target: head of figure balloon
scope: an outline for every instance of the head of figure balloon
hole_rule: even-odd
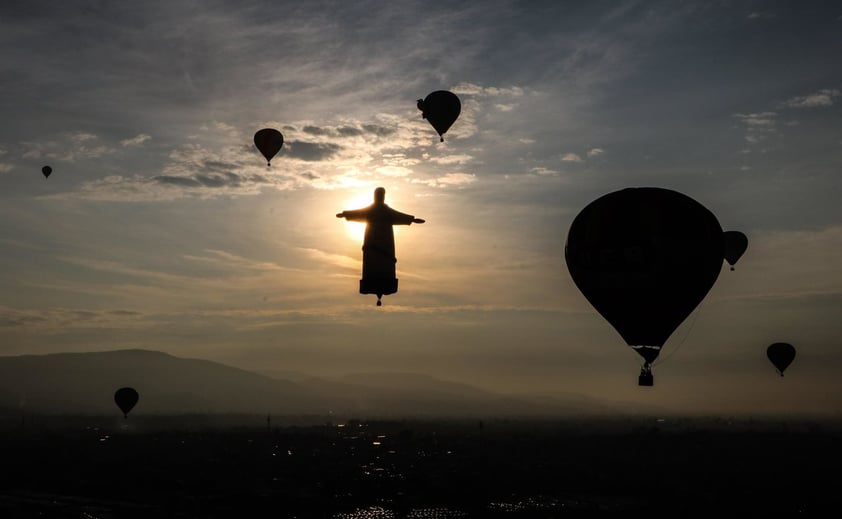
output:
[[[385,188],[381,187],[379,187],[375,189],[374,194],[374,200],[375,204],[384,204],[385,202]]]

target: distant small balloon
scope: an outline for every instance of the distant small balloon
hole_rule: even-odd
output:
[[[44,174],[45,178],[48,178],[52,172],[52,168],[49,166],[45,166],[41,169],[43,176]]]
[[[123,413],[124,419],[137,403],[139,399],[139,395],[135,389],[130,387],[124,387],[117,390],[114,395],[114,401]]]
[[[785,369],[791,364],[795,357],[796,353],[795,347],[788,343],[778,342],[779,343],[774,343],[767,347],[767,357],[777,369],[781,377],[783,377]]]
[[[428,120],[440,136],[440,142],[444,141],[443,136],[460,115],[461,109],[461,103],[458,97],[451,92],[443,90],[431,92],[426,98],[417,100],[417,108],[422,111],[422,116]]]
[[[724,251],[724,257],[731,267],[730,271],[734,271],[734,266],[747,249],[748,241],[746,235],[738,231],[728,231],[723,233]]]
[[[270,128],[264,128],[255,133],[254,138],[254,143],[258,149],[267,160],[267,166],[271,166],[271,159],[279,152],[283,145],[284,140],[282,135],[278,130]]]

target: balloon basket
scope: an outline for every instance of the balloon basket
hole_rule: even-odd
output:
[[[378,278],[364,278],[360,280],[359,291],[360,294],[390,295],[396,293],[398,289],[398,279]]]

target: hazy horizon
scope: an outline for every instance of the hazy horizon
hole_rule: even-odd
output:
[[[297,371],[324,378],[363,372],[413,372],[506,393],[571,393],[692,413],[842,413],[842,203],[842,68],[842,5],[832,2],[620,2],[616,3],[522,2],[279,2],[220,0],[202,4],[164,0],[139,4],[70,5],[38,1],[0,4],[0,117],[0,356],[138,348],[215,361],[253,371]],[[724,230],[742,230],[749,238],[748,250],[731,273],[726,263],[709,295],[667,342],[652,388],[637,387],[638,358],[574,286],[564,262],[564,243],[572,220],[583,207],[605,193],[636,185],[679,190],[713,211]],[[375,297],[359,295],[361,226],[336,219],[335,213],[369,204],[375,187],[386,187],[386,204],[427,222],[396,229],[398,292],[374,307]],[[414,101],[439,88],[451,90],[462,99],[462,113],[441,144]],[[251,142],[256,129],[278,127],[286,144],[269,169]],[[794,344],[799,354],[782,379],[765,357],[766,346],[779,340]],[[40,172],[45,164],[54,168],[48,180]]]

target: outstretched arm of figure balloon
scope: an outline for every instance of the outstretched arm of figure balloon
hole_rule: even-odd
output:
[[[349,221],[354,221],[363,222],[367,221],[368,217],[368,209],[360,209],[358,210],[346,210],[336,215],[337,218],[345,218]]]
[[[413,221],[413,223],[418,223],[420,224],[425,223],[425,219],[415,218],[411,221]]]

